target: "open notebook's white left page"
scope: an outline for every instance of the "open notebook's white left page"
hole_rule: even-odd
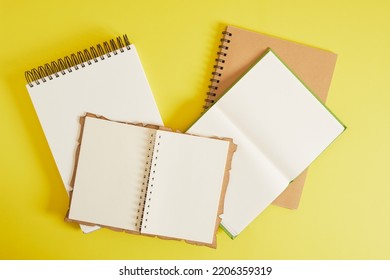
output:
[[[78,70],[72,68],[72,72],[65,71],[66,74],[50,80],[46,77],[46,82],[42,82],[38,85],[26,85],[55,161],[65,187],[68,191],[74,165],[75,150],[79,133],[79,118],[87,112],[94,112],[112,119],[121,119],[133,122],[140,122],[159,125],[163,125],[163,123],[140,61],[134,45],[130,45],[129,49],[123,48],[124,52],[118,51],[109,53],[110,57],[104,54],[104,60],[98,57],[98,63],[91,59],[92,65],[85,63],[85,67],[78,66]],[[83,231],[87,232],[94,229],[83,226]]]
[[[130,126],[125,124],[87,117],[85,120],[81,146],[78,160],[77,169],[69,214],[70,219],[117,228],[135,231],[139,231],[138,222],[140,196],[142,195],[142,187],[146,157],[148,153],[150,134],[151,129],[138,126]]]

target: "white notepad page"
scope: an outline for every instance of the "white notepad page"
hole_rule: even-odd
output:
[[[201,133],[205,135],[221,135],[233,138],[238,147],[232,165],[232,170],[225,202],[225,210],[222,216],[222,224],[232,236],[236,236],[257,216],[324,150],[345,128],[313,95],[283,63],[272,51],[268,51],[260,61],[255,65],[213,106],[186,132],[193,133]]]
[[[163,123],[134,45],[130,45],[130,50],[123,48],[124,52],[110,53],[110,57],[104,54],[104,60],[99,58],[98,63],[91,59],[92,65],[85,63],[85,67],[78,65],[79,70],[72,69],[71,73],[65,70],[66,74],[50,80],[46,77],[46,81],[32,87],[26,85],[55,161],[65,187],[69,191],[69,184],[73,171],[75,150],[79,133],[79,118],[87,112],[92,112],[103,115],[111,119],[121,119],[133,122],[140,122],[159,125],[163,125]],[[82,226],[84,233],[96,229]]]
[[[94,224],[107,225],[112,227],[136,231],[140,228],[136,224],[142,187],[146,157],[148,150],[151,129],[114,122],[106,121],[100,119],[87,117],[85,121],[82,139],[70,209],[69,218]]]
[[[219,140],[158,130],[156,134],[156,140],[146,202],[143,222],[141,232],[211,244],[213,241],[217,218],[229,146],[229,142]]]
[[[86,117],[69,215],[69,219],[124,229],[138,231],[136,224],[142,187],[145,165],[150,159],[148,150],[151,132],[156,134],[151,165],[149,181],[141,231],[142,233],[170,237],[211,244],[213,241],[221,194],[230,142],[152,129]]]

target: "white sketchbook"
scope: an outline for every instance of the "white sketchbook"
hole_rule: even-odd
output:
[[[109,42],[105,42],[89,49],[51,63],[26,72],[27,88],[66,190],[70,190],[69,184],[74,166],[75,149],[79,132],[79,118],[87,112],[91,111],[113,119],[122,119],[134,122],[142,122],[159,125],[163,125],[163,123],[134,45],[130,45],[125,35]],[[82,227],[85,233],[95,228]]]
[[[231,237],[235,237],[273,201],[288,185],[292,181],[339,135],[344,131],[345,127],[330,112],[283,63],[270,49],[259,61],[208,110],[204,114],[187,132],[208,135],[222,135],[233,138],[238,147],[232,165],[232,171],[228,190],[226,195],[225,208],[221,224]]]
[[[182,239],[194,243],[215,247],[216,243],[215,235],[220,221],[219,215],[222,210],[223,196],[226,189],[229,169],[234,146],[230,140],[201,137],[101,119],[95,117],[87,116],[84,121],[80,146],[69,213],[66,219],[82,223],[93,224],[126,231],[177,239]]]

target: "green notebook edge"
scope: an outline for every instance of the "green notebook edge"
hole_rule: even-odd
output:
[[[224,226],[223,225],[221,222],[219,226],[233,241],[237,236],[237,235],[235,236]]]

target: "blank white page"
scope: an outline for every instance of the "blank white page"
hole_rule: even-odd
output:
[[[157,131],[147,197],[141,232],[149,234],[171,237],[210,244],[213,242],[220,201],[222,187],[229,147],[228,141],[207,138],[163,131]]]
[[[195,133],[201,133],[208,136],[223,135],[227,135],[233,139],[237,147],[232,163],[232,169],[230,173],[229,186],[226,193],[224,212],[221,216],[222,220],[221,223],[234,237],[243,229],[281,193],[287,186],[290,182],[283,175],[252,141],[250,141],[230,119],[218,108],[218,102],[201,118],[194,124],[188,132]]]
[[[270,50],[255,66],[251,69],[186,132],[207,135],[221,135],[233,138],[238,147],[234,157],[229,185],[225,200],[225,211],[222,217],[222,224],[232,236],[236,236],[280,194],[294,178],[302,172],[344,129],[343,125],[338,122],[335,118]]]
[[[74,154],[79,132],[79,118],[87,112],[92,112],[112,119],[125,120],[131,122],[139,122],[151,124],[162,125],[163,123],[134,45],[130,45],[130,51],[125,47],[123,53],[118,50],[117,55],[111,52],[109,59],[106,54],[103,60],[99,59],[95,64],[93,59],[91,65],[85,64],[84,68],[79,65],[79,71],[72,68],[72,72],[65,74],[51,80],[47,78],[45,83],[41,83],[32,87],[27,86],[32,101],[49,145],[64,184],[68,191],[70,190],[69,183],[71,179],[74,163]]]
[[[290,181],[296,178],[345,128],[309,90],[283,63],[273,52],[271,50],[231,88],[226,96],[218,102],[218,106],[242,132],[249,139],[256,144]]]
[[[90,117],[86,117],[81,144],[77,170],[69,214],[69,218],[74,220],[124,229],[138,231],[140,226],[136,226],[141,193],[146,159],[148,152],[150,135],[154,130],[142,127],[113,122]]]

